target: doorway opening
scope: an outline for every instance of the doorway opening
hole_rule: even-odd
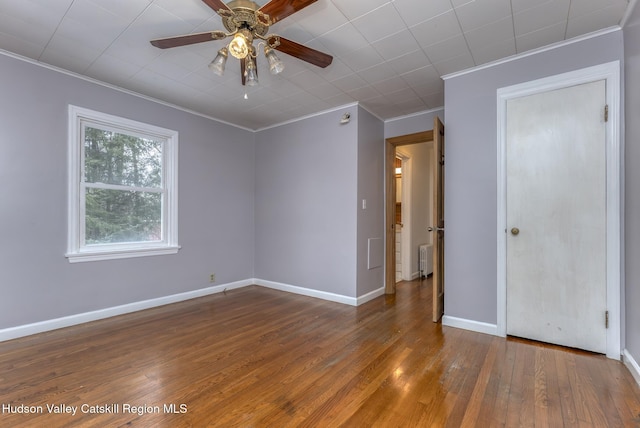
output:
[[[433,278],[434,302],[433,318],[436,322],[440,320],[444,309],[444,283],[443,279],[444,255],[443,247],[444,241],[444,199],[443,174],[444,156],[443,152],[444,138],[444,127],[441,121],[436,116],[433,130],[386,139],[385,148],[385,285],[385,293],[390,294],[395,294],[396,274],[396,233],[398,227],[396,223],[397,206],[396,185],[396,172],[395,167],[398,154],[397,147],[408,146],[420,143],[427,143],[433,152],[430,161],[431,168],[426,168],[432,175],[433,179],[413,185],[412,194],[423,191],[433,203],[431,213],[430,217],[426,212],[424,216],[425,223],[422,232],[432,232],[425,235],[424,241],[431,239],[433,243]],[[415,263],[414,269],[416,277],[420,276],[419,259],[419,246],[427,242],[413,242],[409,251]],[[402,223],[406,225],[406,219],[402,217]],[[417,228],[412,228],[412,233],[415,234]],[[418,168],[414,165],[414,173]],[[419,216],[413,215],[414,220]]]
[[[394,164],[395,176],[396,207],[395,212],[395,277],[396,283],[402,281],[409,281],[415,279],[411,253],[412,230],[413,226],[412,215],[413,208],[412,185],[413,161],[410,153],[399,150],[396,150],[396,156]],[[417,165],[418,168],[422,167],[427,165]]]

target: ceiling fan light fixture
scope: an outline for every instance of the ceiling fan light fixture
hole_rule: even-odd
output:
[[[216,75],[220,76],[224,75],[225,67],[228,55],[228,50],[225,46],[218,51],[216,56],[212,62],[208,66],[211,71]]]
[[[270,73],[274,75],[278,74],[284,70],[284,64],[277,56],[274,50],[270,46],[265,46],[264,51],[267,59],[269,63],[269,67]]]
[[[332,56],[269,32],[271,26],[290,15],[313,4],[316,0],[262,0],[263,5],[259,5],[256,0],[200,0],[220,16],[223,25],[227,31],[216,30],[151,40],[150,43],[155,47],[163,49],[185,46],[231,37],[231,41],[223,48],[219,50],[209,67],[215,75],[223,76],[229,54],[240,60],[242,84],[252,86],[258,85],[258,78],[256,48],[252,45],[256,40],[258,49],[263,44],[265,55],[268,61],[270,73],[276,75],[284,70],[284,64],[277,56],[275,50],[285,53],[313,65],[324,68],[332,64]]]
[[[238,59],[242,59],[246,57],[249,53],[249,45],[247,37],[242,33],[238,31],[228,46],[229,51],[231,55]]]
[[[246,84],[249,86],[254,86],[258,85],[258,77],[257,73],[256,66],[251,56],[248,56],[246,60]]]

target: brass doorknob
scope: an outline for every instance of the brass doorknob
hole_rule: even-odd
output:
[[[513,227],[511,230],[511,234],[515,236],[519,234],[520,231],[519,230],[517,227]]]

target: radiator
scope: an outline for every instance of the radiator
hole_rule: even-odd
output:
[[[420,273],[421,277],[425,277],[433,273],[433,249],[432,245],[423,244],[419,246],[419,265]]]

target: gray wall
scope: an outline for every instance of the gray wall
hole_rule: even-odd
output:
[[[436,109],[425,112],[386,121],[384,127],[384,137],[389,138],[426,131],[433,129],[433,120],[437,115],[444,124],[445,116],[445,113],[444,109]]]
[[[445,82],[446,127],[445,202],[446,243],[445,248],[445,315],[492,324],[497,322],[497,148],[497,108],[496,89],[503,87],[616,60],[623,60],[622,31],[617,31],[470,73],[449,78]]]
[[[219,284],[253,277],[254,237],[254,133],[174,109],[70,76],[9,57],[0,55],[0,214],[0,329],[86,312],[207,287],[210,273],[215,272]],[[65,257],[67,241],[67,113],[68,103],[172,129],[179,131],[179,242],[182,247],[178,254],[130,259],[70,264]]]
[[[384,140],[384,123],[362,108],[358,108],[357,183],[357,198],[352,203],[357,213],[357,297],[384,287]],[[371,266],[369,262],[369,238],[376,239],[371,248]],[[362,202],[365,198],[367,202],[367,208],[362,210]]]
[[[255,257],[255,278],[356,298],[357,245],[357,186],[358,130],[359,110],[355,105],[346,108],[258,132],[256,140]],[[342,126],[339,122],[344,112],[351,112],[351,122]]]
[[[626,348],[636,361],[640,361],[640,265],[638,261],[640,257],[640,124],[638,120],[640,116],[640,7],[636,6],[633,13],[624,30],[625,70],[625,125],[626,129],[625,144],[625,280],[626,288],[625,292],[626,312]]]
[[[368,238],[383,238],[383,122],[356,106],[255,133],[192,114],[8,56],[0,55],[0,90],[4,101],[0,106],[0,208],[0,234],[3,244],[0,249],[0,329],[54,319],[233,282],[257,278],[355,298],[383,287],[383,267],[368,269]],[[64,256],[67,244],[67,105],[71,104],[177,130],[180,136],[179,157],[179,243],[183,248],[175,255],[70,264]],[[340,119],[347,110],[352,114],[351,124],[339,125]],[[368,200],[368,210],[360,210],[361,198]],[[216,273],[216,284],[209,283],[209,273]]]

